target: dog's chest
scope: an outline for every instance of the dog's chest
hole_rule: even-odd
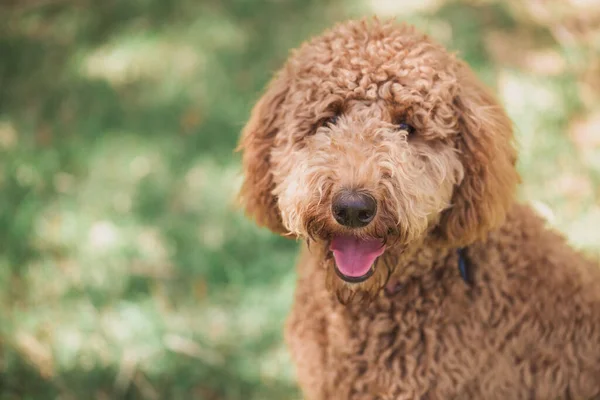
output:
[[[473,326],[475,320],[469,314],[468,293],[458,280],[456,284],[425,288],[421,286],[408,286],[394,295],[382,297],[368,307],[335,308],[337,315],[329,319],[328,336],[340,338],[330,341],[330,359],[335,361],[336,379],[351,383],[343,397],[361,399],[360,393],[379,393],[382,399],[415,398],[450,398],[455,395],[457,386],[468,387],[467,381],[481,365],[475,349],[481,347],[476,343],[481,340],[481,326]]]

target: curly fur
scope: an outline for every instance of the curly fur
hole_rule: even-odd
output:
[[[298,263],[299,279],[295,302],[285,333],[296,365],[299,382],[307,399],[585,399],[600,395],[600,269],[569,248],[561,237],[547,229],[529,208],[515,204],[515,189],[519,182],[511,122],[502,108],[463,62],[407,25],[367,20],[341,24],[297,49],[257,103],[240,141],[245,179],[239,196],[249,216],[279,234],[307,240]],[[334,235],[342,234],[383,240],[387,250],[376,262],[374,275],[363,283],[349,284],[337,277],[328,243]],[[350,230],[337,224],[331,213],[331,198],[343,187],[368,192],[379,202],[375,220],[364,228]],[[456,249],[465,246],[476,284],[467,287],[458,274]],[[399,121],[410,123],[416,131],[398,130]]]

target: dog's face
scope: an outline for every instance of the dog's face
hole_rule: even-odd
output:
[[[255,107],[251,118],[243,133],[241,144],[245,174],[241,197],[249,214],[276,232],[320,243],[330,283],[339,294],[361,292],[371,295],[377,293],[398,263],[398,255],[424,243],[446,246],[462,246],[475,240],[501,222],[511,201],[518,178],[514,165],[517,158],[512,143],[511,124],[502,109],[477,81],[467,67],[439,46],[409,28],[388,23],[351,22],[339,26],[306,44],[294,53]]]

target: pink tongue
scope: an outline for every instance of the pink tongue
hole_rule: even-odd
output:
[[[380,240],[374,239],[363,240],[350,236],[339,236],[332,239],[330,248],[333,252],[337,267],[342,274],[351,277],[360,277],[364,275],[369,271],[375,260],[379,256],[384,252],[385,248]]]

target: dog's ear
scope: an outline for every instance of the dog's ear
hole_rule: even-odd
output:
[[[266,91],[253,108],[250,118],[243,130],[237,150],[242,152],[242,165],[244,178],[239,195],[239,200],[247,215],[255,220],[258,225],[266,227],[277,233],[286,233],[287,231],[282,224],[276,198],[273,194],[274,186],[271,169],[271,152],[276,136],[282,125],[281,106],[288,92],[288,83],[283,70],[279,75],[274,78],[267,87]]]
[[[515,192],[520,179],[515,166],[517,158],[513,140],[512,123],[502,107],[494,97],[483,85],[466,64],[461,63],[459,67],[458,92],[454,105],[459,118],[460,131],[457,140],[457,148],[461,157],[464,170],[464,178],[454,191],[451,207],[443,213],[438,229],[441,239],[450,246],[464,246],[480,238],[503,222],[509,207],[514,200]]]

